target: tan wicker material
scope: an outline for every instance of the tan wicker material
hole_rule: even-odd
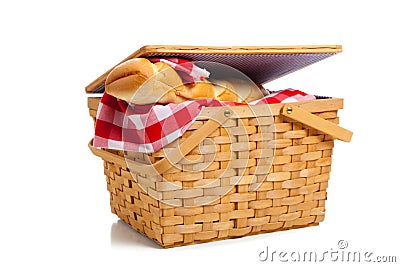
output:
[[[147,154],[94,148],[90,142],[89,147],[93,153],[104,160],[104,171],[110,196],[111,211],[133,228],[159,243],[164,248],[206,242],[315,225],[324,220],[326,193],[331,168],[334,139],[350,141],[353,133],[338,126],[337,111],[343,108],[343,99],[333,98],[285,104],[221,107],[206,107],[182,137],[155,153]],[[121,62],[134,57],[159,56],[181,56],[193,60],[213,60],[236,67],[258,83],[263,83],[299,69],[341,51],[341,46],[250,47],[147,46],[140,49]],[[86,87],[86,92],[96,92],[104,83],[109,70]],[[100,98],[88,97],[89,114],[95,120]],[[267,74],[262,73],[263,66],[269,66]]]
[[[125,159],[122,151],[109,151],[96,149],[90,146],[92,152],[104,159],[104,170],[107,177],[107,187],[110,193],[111,210],[132,227],[165,247],[170,247],[268,232],[315,225],[324,220],[326,194],[331,166],[332,149],[334,144],[331,136],[307,126],[283,115],[287,110],[287,105],[281,104],[270,105],[272,116],[262,116],[263,113],[250,114],[238,107],[231,107],[233,112],[244,117],[228,119],[208,136],[216,145],[208,150],[205,144],[202,150],[197,143],[187,156],[178,162],[178,168],[170,167],[160,175],[151,171],[152,167],[164,159],[165,152],[157,152],[152,154],[132,153]],[[318,116],[323,121],[338,123],[337,110],[342,108],[343,101],[339,99],[326,99],[291,104],[292,110],[300,107],[301,111]],[[201,115],[180,141],[191,136],[205,124]],[[261,131],[275,124],[268,132],[274,134],[273,139]],[[345,132],[338,137],[346,140],[347,131],[337,128],[337,133]],[[271,168],[262,166],[269,166],[273,147],[276,147]],[[226,139],[228,129],[236,139],[232,141]],[[95,99],[91,99],[88,106],[95,111]],[[202,114],[213,112],[217,108],[206,108]],[[233,151],[234,159],[230,158]]]

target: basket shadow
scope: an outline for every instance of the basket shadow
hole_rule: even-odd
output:
[[[111,227],[110,236],[111,246],[116,247],[133,247],[138,246],[154,248],[163,248],[152,240],[131,228],[128,224],[121,220],[116,221],[118,222],[113,223]]]

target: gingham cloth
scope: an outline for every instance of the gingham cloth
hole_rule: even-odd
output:
[[[204,107],[231,105],[244,105],[239,103],[225,102],[221,102],[215,99],[202,99],[187,101],[180,104],[171,104],[163,105],[159,104],[139,105],[130,104],[105,93],[104,94],[98,108],[96,119],[95,135],[93,143],[95,147],[149,153],[156,152],[181,136],[191,125],[196,119]],[[152,62],[163,62],[169,65],[176,70],[184,83],[191,83],[199,81],[204,78],[208,78],[210,74],[207,70],[199,68],[190,61],[178,58],[147,58]],[[266,104],[294,102],[315,99],[315,96],[306,94],[300,91],[291,89],[287,89],[281,91],[275,92],[259,100],[255,101],[249,104]]]
[[[315,95],[311,95],[298,90],[292,89],[284,89],[286,90],[275,91],[277,92],[272,92],[264,98],[254,101],[248,104],[254,105],[259,104],[267,104],[284,103],[297,102],[309,100],[314,100],[316,99]]]
[[[171,104],[163,105],[159,104],[139,105],[133,105],[104,93],[97,112],[94,142],[94,147],[140,152],[149,153],[156,152],[181,136],[193,123],[204,107],[231,105],[243,105],[243,104],[228,102],[221,102],[215,99],[201,99],[188,101],[178,104]],[[315,95],[310,95],[300,91],[292,89],[287,89],[275,92],[249,104],[266,104],[296,102],[315,99]]]

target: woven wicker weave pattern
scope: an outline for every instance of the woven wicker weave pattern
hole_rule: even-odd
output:
[[[316,225],[324,219],[326,193],[329,177],[333,144],[332,137],[281,115],[276,114],[272,117],[255,116],[229,120],[207,137],[215,143],[195,148],[173,168],[160,175],[144,175],[137,169],[131,169],[124,159],[122,151],[116,151],[104,158],[104,167],[112,212],[134,228],[166,247],[197,243],[307,226]],[[154,164],[165,156],[162,151],[148,155],[137,153],[128,153],[127,158],[146,164]],[[338,124],[337,112],[338,105],[328,106],[333,100],[320,100],[328,103],[319,113],[314,110],[313,114]],[[182,138],[187,138],[203,124],[204,120],[197,120]],[[271,163],[272,147],[276,147],[275,154]],[[267,129],[267,134],[259,134]]]

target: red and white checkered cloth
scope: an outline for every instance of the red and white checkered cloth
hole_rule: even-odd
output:
[[[187,101],[180,104],[173,104],[163,105],[159,104],[139,105],[133,105],[104,93],[97,111],[94,143],[94,147],[149,153],[155,152],[180,137],[191,125],[196,119],[204,107],[231,105],[243,105],[243,104],[228,102],[221,102],[215,99],[202,99]],[[184,59],[174,58],[147,58],[152,62],[163,62],[174,68],[180,76],[184,83],[191,83],[199,81],[203,78],[208,78],[210,74],[207,70],[199,68],[190,61]],[[315,96],[306,94],[300,91],[291,89],[287,89],[281,91],[275,92],[259,100],[254,101],[248,104],[266,104],[295,102],[315,99]]]
[[[215,99],[202,99],[187,101],[183,103],[162,105],[160,104],[138,105],[129,104],[126,102],[104,93],[97,112],[94,142],[94,147],[149,153],[155,152],[180,137],[191,125],[196,119],[204,107],[231,105],[243,105],[243,104],[228,102],[221,102]],[[275,92],[249,104],[266,104],[296,102],[315,99],[315,96],[293,89],[288,89]]]
[[[290,89],[284,89],[286,90],[282,90],[274,92],[261,99],[249,103],[250,105],[265,104],[285,103],[296,102],[304,101],[309,100],[314,100],[317,98],[313,95],[311,95],[298,90]]]

